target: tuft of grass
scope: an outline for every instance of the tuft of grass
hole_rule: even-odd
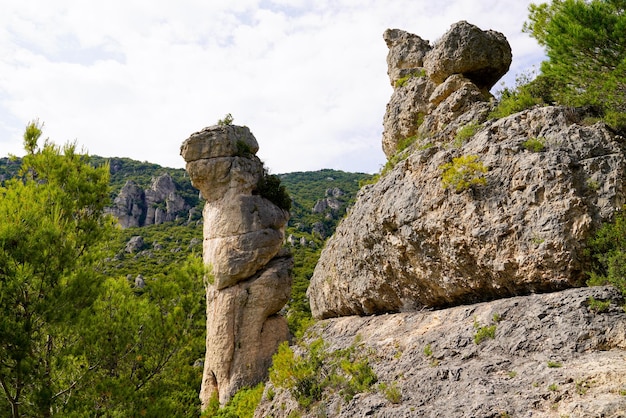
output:
[[[522,143],[522,146],[526,149],[532,152],[540,152],[544,150],[545,148],[545,138],[543,137],[532,137]]]
[[[588,179],[586,182],[586,184],[589,190],[594,191],[596,191],[600,189],[600,183],[597,181],[592,179]]]
[[[397,382],[392,382],[390,385],[384,382],[380,382],[378,386],[378,390],[384,395],[387,400],[393,404],[399,404],[402,400],[402,390],[398,387]]]
[[[477,133],[481,129],[481,125],[475,122],[471,122],[458,130],[456,134],[454,139],[453,144],[456,148],[460,148],[463,144]]]
[[[426,71],[424,69],[420,69],[412,72],[407,75],[396,80],[395,87],[397,88],[402,87],[412,78],[417,78],[422,77],[426,75]]]
[[[483,341],[489,338],[494,340],[495,338],[496,325],[485,326],[481,326],[475,318],[474,321],[473,326],[476,331],[474,335],[474,340],[475,344],[479,344]]]
[[[548,360],[547,365],[550,368],[558,368],[562,367],[562,363],[560,362]]]
[[[588,300],[588,305],[589,309],[596,313],[600,313],[605,312],[610,308],[611,302],[610,300],[604,301],[598,300],[593,297],[594,296],[590,296]]]
[[[558,385],[555,383],[553,383],[549,385],[548,388],[551,391],[558,391],[559,389]]]
[[[423,353],[428,357],[432,356],[433,352],[430,344],[427,344],[424,348]]]

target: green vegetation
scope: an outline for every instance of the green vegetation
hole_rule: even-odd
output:
[[[263,176],[257,186],[256,192],[263,197],[267,199],[283,210],[289,211],[291,207],[291,199],[284,185],[282,185],[280,177],[276,175],[272,175],[265,171]]]
[[[618,128],[624,127],[626,120],[626,44],[624,35],[626,26],[626,19],[623,2],[610,0],[554,0],[548,3],[531,4],[529,8],[529,19],[524,26],[524,30],[537,40],[545,49],[548,59],[541,64],[542,76],[550,87],[550,92],[556,102],[572,106],[590,106],[610,124]]]
[[[611,302],[610,300],[605,301],[597,300],[592,296],[588,298],[588,303],[589,309],[596,313],[600,313],[605,312],[610,308]]]
[[[475,122],[473,122],[463,126],[463,127],[458,130],[454,140],[453,144],[456,148],[460,148],[465,142],[476,134],[480,129],[481,125]]]
[[[303,355],[296,355],[293,350],[286,342],[280,345],[278,351],[273,358],[273,364],[270,370],[270,379],[274,386],[289,390],[300,406],[306,409],[321,399],[324,390],[328,388],[338,392],[348,401],[353,398],[355,394],[366,391],[377,381],[377,377],[369,364],[367,355],[357,341],[347,348],[329,352],[325,343],[322,339],[318,338],[303,346]]]
[[[545,146],[545,138],[541,137],[532,137],[522,143],[522,146],[526,149],[532,152],[540,152],[544,150]]]
[[[586,185],[588,189],[592,191],[596,191],[600,189],[600,183],[597,181],[592,179],[588,179],[586,182]]]
[[[232,125],[232,124],[234,120],[233,116],[229,113],[227,114],[226,114],[224,118],[218,120],[217,125],[221,126],[225,126]]]
[[[626,24],[623,2],[610,0],[553,0],[548,2],[530,5],[528,21],[524,25],[524,31],[534,38],[544,47],[548,59],[541,64],[540,73],[530,72],[517,77],[515,87],[501,90],[499,103],[490,116],[500,118],[536,105],[556,103],[562,105],[586,108],[590,119],[601,118],[610,125],[619,130],[626,128],[626,44],[624,36]]]
[[[479,344],[483,341],[487,339],[495,339],[496,325],[485,326],[481,326],[475,318],[474,321],[473,326],[475,330],[474,339],[475,344]]]
[[[562,363],[555,361],[550,360],[547,362],[547,366],[550,368],[558,368],[562,367]]]
[[[255,410],[262,397],[265,384],[261,383],[253,388],[244,388],[238,391],[228,403],[223,408],[219,408],[219,402],[217,399],[217,392],[214,397],[209,403],[209,405],[202,415],[202,418],[252,418]]]
[[[453,158],[453,162],[445,164],[440,167],[442,171],[442,187],[445,189],[452,188],[458,193],[463,191],[475,185],[486,185],[486,180],[484,175],[488,170],[478,159],[477,155],[464,155],[464,156]]]
[[[559,389],[557,384],[555,383],[553,383],[548,386],[548,390],[553,391],[558,391]]]
[[[249,157],[253,155],[254,155],[251,148],[249,144],[244,141],[240,140],[239,139],[236,143],[236,149],[237,147],[236,155],[242,157]]]
[[[588,245],[588,254],[591,258],[592,262],[592,267],[589,273],[590,277],[588,281],[588,285],[597,285],[612,284],[626,296],[626,218],[623,211],[616,214],[613,222],[602,225],[595,237],[589,240]]]
[[[577,380],[575,383],[575,390],[577,394],[581,396],[585,395],[589,388],[591,388],[591,383],[585,380]]]
[[[105,261],[115,233],[112,220],[103,214],[109,199],[109,167],[105,164],[94,168],[88,156],[77,153],[75,143],[60,148],[47,140],[40,148],[41,125],[34,121],[26,129],[24,142],[27,153],[14,177],[5,181],[0,189],[0,283],[2,320],[0,324],[0,410],[3,416],[87,416],[95,413],[110,416],[126,416],[132,412],[140,415],[199,416],[198,390],[202,371],[192,364],[203,353],[204,308],[201,283],[206,272],[199,257],[167,265],[146,280],[144,287],[133,287],[126,278],[115,274]]]
[[[430,344],[427,344],[424,348],[423,352],[425,356],[429,357],[432,356],[433,352]]]
[[[401,403],[402,399],[402,390],[398,387],[397,382],[392,382],[390,385],[384,382],[380,382],[378,386],[378,390],[384,395],[387,400],[393,404],[397,404]]]
[[[502,118],[529,108],[534,106],[552,102],[552,98],[549,92],[549,87],[545,78],[532,72],[528,72],[517,76],[515,88],[505,88],[498,92],[499,100],[497,105],[494,110],[490,113],[489,117],[494,118]]]
[[[426,73],[424,69],[421,70],[412,72],[405,76],[398,79],[395,84],[396,88],[402,87],[403,86],[412,78],[417,78],[422,77],[426,75]]]

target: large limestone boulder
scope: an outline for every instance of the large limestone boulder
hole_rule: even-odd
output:
[[[625,202],[623,179],[626,174],[626,157],[622,139],[601,123],[589,127],[581,123],[582,116],[568,107],[542,107],[525,111],[500,120],[490,120],[481,125],[477,133],[459,148],[443,143],[432,142],[430,147],[416,150],[376,184],[362,189],[350,213],[339,226],[323,250],[308,291],[313,316],[323,318],[355,314],[359,315],[455,305],[541,291],[551,291],[584,284],[586,270],[585,243],[601,223],[610,220]],[[457,192],[442,186],[442,166],[456,157],[474,155],[489,170],[484,176],[485,184]],[[524,144],[530,138],[544,143],[544,149],[536,153],[526,148]]]
[[[450,30],[440,39],[428,53],[424,60],[424,66],[429,77],[438,84],[443,82],[450,76],[454,74],[461,74],[469,79],[481,89],[488,90],[508,71],[512,58],[511,48],[503,34],[492,30],[485,31],[465,21],[461,21],[451,26]]]
[[[273,355],[279,343],[287,339],[289,334],[285,318],[277,314],[290,297],[292,258],[281,251],[285,226],[290,214],[261,195],[257,189],[266,174],[262,163],[255,154],[258,150],[257,141],[247,127],[230,125],[208,127],[192,135],[182,145],[181,154],[187,163],[186,167],[193,185],[200,190],[206,202],[203,212],[204,222],[203,260],[212,272],[207,284],[207,329],[206,352],[200,397],[204,409],[215,395],[223,405],[243,386],[253,386],[265,378]]]
[[[507,72],[512,58],[510,46],[502,33],[484,30],[463,21],[456,24],[431,48],[429,42],[399,29],[389,29],[382,35],[389,49],[387,60],[389,78],[394,89],[383,120],[382,148],[388,158],[393,158],[410,138],[421,138],[434,135],[449,138],[455,134],[453,122],[461,118],[484,121],[488,108],[487,102],[492,98],[489,90],[501,76]],[[475,105],[482,102],[482,106]]]

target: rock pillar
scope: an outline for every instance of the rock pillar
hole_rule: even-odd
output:
[[[290,298],[292,258],[282,250],[284,228],[290,213],[264,197],[258,188],[266,175],[262,161],[255,155],[259,148],[255,138],[247,127],[226,125],[209,127],[191,135],[182,145],[181,152],[194,187],[198,188],[206,202],[204,210],[203,262],[212,269],[206,284],[207,324],[206,354],[200,398],[204,409],[212,397],[217,397],[222,405],[226,403],[237,390],[245,386],[252,386],[265,379],[272,357],[279,343],[287,339],[289,334],[285,318],[277,314]]]

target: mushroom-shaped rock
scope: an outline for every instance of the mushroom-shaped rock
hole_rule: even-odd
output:
[[[424,66],[429,77],[437,84],[444,82],[446,78],[454,74],[461,74],[469,79],[481,89],[488,90],[507,72],[511,64],[512,56],[510,45],[503,34],[492,30],[485,31],[465,21],[461,21],[451,26],[450,30],[442,37],[426,55],[424,59]]]

